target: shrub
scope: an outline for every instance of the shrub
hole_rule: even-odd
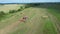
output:
[[[25,8],[29,8],[31,6],[25,5]]]
[[[4,16],[6,14],[2,11],[0,11],[0,17]]]
[[[21,9],[16,10],[19,11],[21,11]]]
[[[22,10],[23,8],[21,5],[20,9]]]
[[[9,13],[14,13],[18,11],[15,10],[9,10]]]
[[[22,10],[26,8],[23,6],[20,7],[21,11]]]
[[[0,15],[5,15],[4,11],[0,11]]]
[[[25,8],[29,8],[29,6],[25,6]]]

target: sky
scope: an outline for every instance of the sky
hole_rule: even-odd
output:
[[[0,3],[29,3],[40,2],[60,2],[60,0],[0,0]]]

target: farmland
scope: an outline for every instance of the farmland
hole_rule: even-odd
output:
[[[19,6],[23,6],[23,5],[11,4],[5,4],[7,5],[3,5],[0,7],[0,11],[4,11],[6,13],[10,12],[8,11],[11,10],[17,10],[17,9],[21,7]]]
[[[52,11],[51,9],[47,9],[47,8],[40,8],[40,7],[29,7],[29,8],[24,9],[24,10],[18,12],[13,13],[4,16],[6,16],[5,19],[3,19],[0,21],[0,34],[59,34],[58,30],[57,29],[58,28],[56,24],[57,22],[59,22],[59,19],[60,18],[58,12],[56,16],[56,13],[53,14],[53,12],[50,12],[50,10]],[[4,5],[4,6],[0,7],[0,11],[2,11],[3,10],[4,12],[7,12],[8,10],[14,9],[15,10],[15,9],[18,9],[20,7],[20,5],[14,5],[12,6],[12,5]],[[20,19],[25,16],[28,16],[28,19],[26,20],[26,22],[21,22]],[[47,17],[43,17],[43,16],[47,16]],[[55,22],[56,20],[57,22]],[[7,6],[7,7],[6,7]],[[21,14],[22,13],[22,14]],[[58,15],[58,16],[57,15]],[[57,17],[56,17],[57,16]],[[3,17],[2,18],[3,18]],[[55,17],[55,18],[54,17]]]

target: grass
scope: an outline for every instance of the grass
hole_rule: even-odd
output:
[[[23,23],[19,25],[17,30],[13,32],[9,33],[10,34],[25,34],[27,32],[24,32],[28,29],[27,28],[23,26],[27,26]],[[22,28],[19,28],[20,27]]]
[[[19,17],[20,19],[20,15],[17,15],[21,13],[19,12],[15,12],[17,13],[7,14],[0,18],[0,29],[10,24],[14,21],[16,21]],[[15,16],[14,18],[12,17]],[[22,12],[23,12],[23,11],[22,10]],[[10,22],[9,23],[9,21],[10,21]]]
[[[48,8],[48,12],[52,14],[57,17],[57,18],[60,22],[60,10],[56,9],[51,9],[53,8],[49,9]]]
[[[39,29],[40,28],[42,27],[41,23],[40,23],[41,21],[40,21],[40,15],[38,15],[38,14],[41,14],[39,13],[41,11],[42,14],[42,11],[41,10],[43,9],[40,9],[38,8],[38,9],[37,8],[35,9],[35,8],[29,8],[29,9],[23,10],[24,12],[23,12],[26,15],[30,17],[29,20],[27,20],[27,23],[22,23],[22,24],[18,25],[18,28],[16,29],[16,31],[13,31],[14,29],[12,30],[13,32],[10,32],[10,34],[26,34],[27,33],[27,34],[32,34],[32,33],[35,33],[35,31],[37,31],[40,32],[41,29]],[[52,23],[50,20],[47,20],[47,21],[46,20],[44,24],[45,24],[43,31],[44,34],[58,34],[56,33],[55,29]],[[1,26],[1,28],[18,21],[19,18],[20,19],[20,17],[23,17],[24,15],[20,15],[20,13],[18,12],[16,14],[14,14],[15,17],[13,18],[13,17],[9,16],[10,18],[10,19],[5,21],[5,22],[1,23],[0,24],[2,24],[2,25],[0,25]],[[29,23],[30,19],[32,24],[30,24],[30,22]],[[35,16],[33,19],[31,20],[32,17]],[[39,29],[39,30],[36,30],[35,28]],[[35,10],[38,10],[34,13]],[[45,10],[43,10],[44,12]],[[40,27],[38,27],[40,25]],[[32,32],[33,30],[34,32]],[[10,23],[8,24],[8,23]],[[26,32],[26,31],[28,31]],[[37,13],[36,12],[37,12]],[[36,13],[36,14],[35,13]],[[36,15],[37,14],[37,15]],[[18,15],[18,16],[17,16]],[[19,16],[20,15],[20,16]],[[35,15],[36,15],[36,16]],[[38,16],[37,15],[38,15]],[[38,17],[39,17],[39,18]],[[37,18],[38,18],[38,19]],[[38,28],[37,27],[38,27]],[[39,34],[39,33],[38,34]]]
[[[27,34],[28,32],[30,32],[30,34],[32,34],[32,33],[34,34],[34,32],[32,32],[33,30],[37,32],[35,34],[38,34],[41,33],[42,30],[40,29],[42,27],[41,23],[40,23],[41,21],[39,21],[40,19],[35,21],[37,21],[37,23],[36,22],[33,22],[34,21],[34,18],[33,20],[32,23],[34,23],[33,25],[34,25],[34,28],[35,26],[40,26],[36,30],[32,29],[32,31],[30,32],[29,26],[31,26],[31,28],[33,28],[33,26],[29,25],[30,22],[29,21],[30,19],[29,19],[27,24],[23,24],[22,25],[20,24],[20,26],[19,27],[21,27],[21,28],[19,28],[17,30],[9,34]],[[51,22],[51,20],[47,20],[45,21],[41,19],[42,21],[44,21],[44,24],[45,24],[44,28],[42,28],[43,29],[43,34],[57,34],[56,30],[55,29],[53,25],[53,22]],[[30,15],[30,18],[32,18],[34,14],[32,14]],[[36,24],[39,23],[38,25]],[[32,13],[34,13],[33,11]],[[28,24],[28,26],[26,26]],[[27,33],[26,33],[27,30]],[[30,11],[31,12],[31,11]],[[39,14],[39,13],[38,13]],[[37,17],[38,18],[38,17]],[[34,24],[35,24],[35,25]],[[29,30],[28,29],[29,29]]]
[[[56,27],[59,27],[57,29],[58,33],[59,32],[60,22],[60,9],[54,9],[50,8],[49,10],[48,8],[48,12],[55,16],[57,19],[55,23]],[[57,25],[58,25],[58,26],[57,26]]]
[[[17,15],[21,13],[22,12],[15,12],[17,13],[7,14],[3,16],[5,17],[1,17],[0,20],[0,29],[4,28],[6,26],[11,24],[12,23],[13,23],[18,20],[19,17],[20,19],[21,15]],[[13,18],[13,16],[14,16],[14,17]],[[9,21],[10,21],[10,22],[9,23]]]
[[[9,21],[12,17],[12,16],[16,14],[17,13],[13,14],[8,14],[1,18],[0,21],[0,29],[4,27],[9,24],[10,24]]]
[[[57,34],[57,33],[54,26],[53,27],[53,22],[50,20],[46,20],[45,23],[45,25],[43,29],[43,33],[46,34]]]
[[[27,29],[28,28],[28,26],[26,27],[26,23],[23,23],[18,26],[18,29],[15,31],[9,34],[25,34],[26,33],[26,31],[30,31]],[[26,15],[30,16],[29,19],[27,20],[29,22],[29,20],[31,20],[31,18],[33,18],[33,16],[35,16],[35,13],[30,11],[28,12],[28,10],[30,10],[31,8],[25,11],[25,9],[23,13],[25,13]],[[29,13],[29,14],[26,13]],[[30,13],[32,13],[30,14]],[[28,24],[30,24],[28,23]],[[20,28],[20,27],[22,27]],[[22,28],[22,29],[21,29]]]
[[[41,26],[37,28],[37,30],[32,29],[31,33],[30,30],[28,30],[29,29],[29,26],[31,26],[31,28],[33,28],[33,26],[29,25],[26,27],[27,24],[29,24],[30,22],[27,23],[27,24],[24,24],[22,25],[20,24],[20,26],[19,27],[21,26],[22,29],[20,29],[19,28],[15,31],[13,33],[10,34],[26,34],[26,31],[27,31],[27,33],[30,32],[30,34],[31,34],[35,32],[32,32],[33,30],[37,32],[35,34],[39,33],[38,34],[41,33],[42,30],[40,29],[42,25],[40,24],[41,21],[39,21],[40,19],[35,21],[37,21],[37,23],[36,22],[33,22],[35,20],[33,19],[32,23],[34,23],[33,25],[35,26],[37,26],[37,23],[39,23],[39,25],[38,26]],[[43,29],[43,34],[57,34],[56,30],[55,29],[53,25],[53,22],[51,22],[51,20],[47,20],[45,21],[43,20],[45,25],[44,28],[42,28]],[[30,16],[32,18],[34,14],[31,14]],[[34,13],[33,11],[32,13]],[[29,21],[30,19],[28,20]],[[42,9],[41,9],[42,10]],[[31,11],[30,12],[31,12]],[[38,17],[37,17],[38,18]],[[41,19],[42,20],[42,19]],[[39,21],[39,22],[38,21]],[[36,24],[35,23],[36,23]],[[34,24],[35,24],[35,25]]]

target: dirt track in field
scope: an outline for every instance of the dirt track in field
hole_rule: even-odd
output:
[[[42,18],[40,17],[43,16],[49,16],[47,15],[48,13],[46,9],[34,8],[30,8],[25,10],[21,13],[23,13],[25,14],[21,16],[24,17],[22,16],[27,15],[29,17],[26,22],[25,24],[24,22],[25,26],[21,27],[23,26],[20,26],[19,29],[23,28],[21,29],[27,28],[26,32],[24,33],[27,34],[37,34],[38,29],[40,26],[40,32],[38,33],[43,34],[42,30],[43,31],[44,24],[46,23],[44,23]],[[19,25],[23,23],[23,22],[21,22],[19,21],[20,17],[18,20],[18,21],[15,22],[10,25],[9,25],[4,28],[0,30],[0,34],[9,34],[9,33],[14,31],[17,30]]]

